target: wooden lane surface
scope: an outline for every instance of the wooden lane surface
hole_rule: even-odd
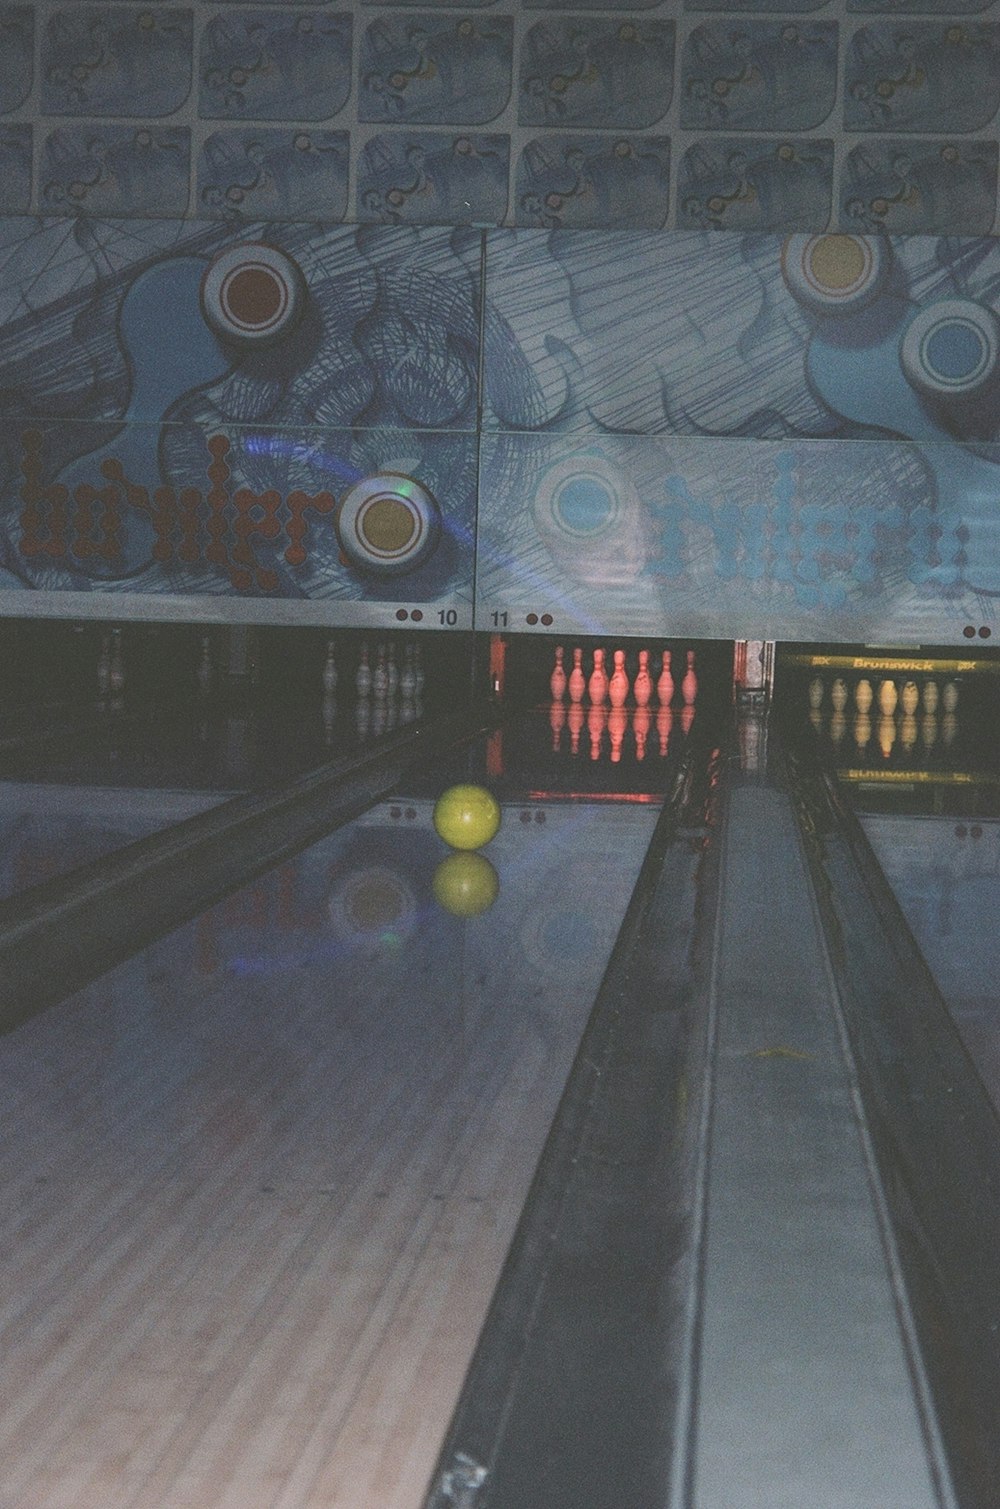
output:
[[[560,989],[558,970],[532,999],[510,991],[510,974],[492,974],[431,917],[401,949],[359,949],[334,961],[313,946],[242,968],[205,968],[206,943],[194,922],[0,1042],[0,1358],[0,1507],[15,1509],[417,1509],[599,978],[649,831],[624,835],[627,862],[618,882],[602,876],[607,922],[583,977],[577,960]],[[517,871],[527,911],[551,901],[552,884],[527,854]],[[536,830],[512,837],[539,846]]]

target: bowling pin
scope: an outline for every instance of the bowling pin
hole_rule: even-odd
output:
[[[878,703],[879,709],[883,716],[890,717],[894,714],[898,703],[898,692],[894,681],[887,678],[881,681],[878,690]]]
[[[608,679],[604,665],[604,650],[599,648],[594,650],[593,667],[588,684],[588,692],[591,704],[596,707],[602,706],[608,692]]]
[[[693,705],[697,697],[698,683],[695,671],[695,654],[694,650],[687,650],[687,668],[681,684],[682,696],[685,704],[689,706]]]
[[[614,655],[614,668],[608,687],[608,694],[610,703],[613,708],[622,708],[627,700],[629,689],[629,682],[625,667],[625,658],[623,650],[615,650]]]
[[[333,692],[324,690],[321,707],[321,715],[324,734],[324,742],[327,747],[332,745],[337,712],[337,703]]]
[[[941,692],[941,704],[945,713],[955,714],[959,699],[959,691],[957,683],[953,679],[944,683]]]
[[[932,680],[924,683],[922,700],[925,713],[932,715],[936,713],[939,703],[939,690],[936,682]]]
[[[657,695],[661,707],[670,707],[674,694],[674,683],[671,671],[671,650],[663,650],[662,655],[662,667],[657,684]]]
[[[843,678],[836,677],[831,688],[831,703],[835,713],[843,713],[848,701],[848,693],[847,686]]]
[[[831,715],[830,726],[830,737],[835,746],[839,747],[845,735],[847,726],[846,717],[843,711],[836,711]]]
[[[386,658],[386,649],[384,643],[377,646],[376,662],[371,674],[371,687],[373,700],[377,702],[385,702],[389,692],[389,679]]]
[[[555,648],[555,663],[550,678],[550,689],[553,700],[561,702],[566,690],[567,678],[563,663],[564,651],[561,645]]]
[[[580,736],[584,723],[584,714],[582,706],[579,701],[575,701],[570,704],[567,717],[570,736],[570,755],[578,755]]]
[[[869,714],[874,698],[870,681],[866,678],[861,678],[858,682],[855,689],[855,704],[858,712],[864,715]]]
[[[668,753],[673,721],[673,715],[668,703],[662,703],[657,713],[656,724],[659,743],[660,756],[665,758]]]
[[[649,670],[649,651],[644,649],[639,651],[639,667],[633,687],[633,694],[637,707],[646,707],[650,702],[652,695],[652,682]]]
[[[369,663],[369,653],[367,644],[362,644],[359,655],[359,660],[355,680],[356,690],[359,697],[363,699],[368,697],[372,688],[372,675]]]
[[[399,686],[401,698],[412,701],[416,691],[416,677],[414,663],[414,652],[412,644],[408,643],[404,649],[404,661],[400,675]]]
[[[937,740],[938,728],[937,717],[932,713],[925,713],[921,723],[921,739],[928,752],[932,750]]]
[[[689,733],[695,716],[695,709],[692,704],[687,703],[682,707],[680,718],[682,732],[686,737]]]
[[[111,635],[111,648],[109,672],[109,687],[112,697],[120,698],[124,692],[125,684],[125,669],[123,657],[122,632],[119,628],[114,628]]]
[[[627,713],[622,705],[613,705],[609,716],[608,723],[610,739],[610,758],[613,763],[619,763],[621,758],[624,736],[627,725]]]
[[[601,704],[595,704],[590,707],[587,718],[588,730],[590,741],[590,756],[593,761],[597,761],[600,757],[602,740],[604,728],[608,715],[607,711]]]
[[[911,680],[906,680],[903,685],[900,694],[900,705],[905,716],[913,716],[919,704],[919,692],[916,683]]]
[[[213,677],[210,636],[206,634],[201,637],[200,658],[196,674],[198,691],[201,696],[207,696],[211,690]]]
[[[884,712],[880,717],[878,723],[878,740],[881,754],[885,760],[890,757],[896,737],[896,724],[894,718]]]
[[[633,718],[633,730],[635,741],[635,753],[637,761],[642,761],[645,756],[647,739],[652,720],[652,715],[647,704],[643,704],[636,708]]]
[[[566,709],[561,699],[555,699],[551,704],[549,712],[549,719],[552,736],[552,751],[558,753],[560,749],[562,733],[566,720]]]
[[[872,728],[870,718],[866,712],[858,712],[855,717],[853,727],[854,739],[860,754],[864,754],[871,739]]]
[[[808,688],[808,702],[811,709],[816,710],[820,708],[823,700],[823,684],[821,678],[817,676],[810,681]]]
[[[331,694],[336,691],[338,680],[338,674],[335,659],[335,642],[332,637],[328,639],[325,660],[322,673],[322,685],[324,693]]]
[[[810,707],[809,714],[809,720],[813,728],[818,732],[822,725],[822,720],[823,716],[821,710],[817,707]]]
[[[586,688],[586,681],[582,667],[582,648],[576,647],[573,651],[573,666],[568,679],[568,688],[571,701],[575,703],[581,702]]]
[[[916,716],[912,713],[905,713],[900,720],[899,729],[899,735],[901,746],[906,752],[912,751],[916,743],[918,730]]]

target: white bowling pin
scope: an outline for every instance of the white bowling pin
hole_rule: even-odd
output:
[[[588,693],[592,705],[598,707],[602,705],[608,693],[608,679],[604,665],[604,650],[599,648],[594,651],[593,667],[588,684]]]
[[[697,696],[698,682],[695,670],[695,654],[694,650],[687,650],[687,668],[681,684],[682,695],[684,702],[687,706],[693,705]]]
[[[644,649],[639,652],[639,667],[633,687],[633,694],[637,707],[646,707],[650,702],[652,695],[652,683],[649,668],[649,651]]]
[[[577,703],[582,701],[586,687],[586,679],[582,667],[582,648],[576,647],[573,651],[573,666],[568,679],[568,688],[571,701]]]
[[[629,682],[625,667],[625,658],[623,650],[615,650],[614,655],[614,666],[608,687],[608,696],[612,707],[617,708],[623,707],[627,699],[629,690]]]
[[[808,688],[808,702],[811,709],[815,710],[820,708],[823,700],[823,684],[821,678],[817,676],[810,681]]]
[[[566,690],[567,678],[563,663],[564,651],[561,645],[555,648],[555,663],[550,678],[550,691],[554,701],[561,702]]]
[[[890,717],[894,714],[898,703],[898,692],[894,681],[888,678],[881,680],[878,690],[878,703],[879,709],[883,716]]]
[[[674,694],[674,683],[671,671],[671,650],[663,650],[662,655],[662,667],[657,684],[657,695],[661,707],[670,707]]]

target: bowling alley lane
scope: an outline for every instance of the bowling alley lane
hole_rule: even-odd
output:
[[[299,1505],[417,1509],[499,1270],[659,810],[657,799],[572,801],[528,795],[506,778],[502,828],[482,856],[482,891],[454,892],[440,871],[447,852],[431,826],[432,795],[399,793],[0,1041],[6,1409],[0,1424],[4,1503],[103,1509]],[[656,754],[663,784],[676,762]]]

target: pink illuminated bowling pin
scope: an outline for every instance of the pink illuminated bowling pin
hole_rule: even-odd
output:
[[[698,688],[698,683],[694,667],[696,653],[692,650],[687,650],[687,668],[681,684],[682,696],[686,705],[691,706],[696,700]]]
[[[550,689],[553,700],[561,702],[567,688],[567,678],[563,663],[564,650],[562,646],[557,646],[555,650],[555,664],[550,677]]]
[[[627,714],[623,706],[613,706],[610,713],[608,723],[610,739],[610,758],[613,763],[619,763],[621,759],[624,736],[627,726]]]
[[[661,757],[665,757],[668,753],[673,721],[673,714],[668,704],[661,704],[657,714],[656,722],[660,753]]]
[[[582,649],[578,647],[573,650],[573,667],[569,675],[568,684],[569,695],[572,702],[577,703],[582,701],[586,687],[586,680],[582,667]]]
[[[600,705],[592,705],[587,716],[588,731],[590,739],[590,757],[594,762],[600,758],[603,733],[608,714],[606,709]]]
[[[633,687],[633,694],[637,707],[647,707],[652,697],[652,682],[649,670],[649,651],[644,649],[639,652],[639,667]]]
[[[652,715],[647,705],[641,705],[636,708],[633,718],[633,730],[635,741],[635,752],[637,761],[643,760],[645,756],[647,739],[652,719]]]
[[[657,694],[661,707],[669,707],[672,702],[674,694],[674,683],[671,671],[671,653],[668,649],[662,652],[662,669],[657,682]]]
[[[566,709],[561,700],[555,700],[551,703],[549,718],[552,735],[552,751],[558,753],[560,748],[562,731],[566,721]]]
[[[608,679],[604,664],[604,650],[599,648],[594,651],[593,667],[588,684],[588,693],[592,705],[598,707],[602,705],[608,693]]]
[[[584,713],[579,701],[575,701],[570,704],[567,718],[570,734],[570,751],[572,755],[577,755],[579,751],[580,736],[584,723]]]
[[[627,700],[629,689],[629,682],[625,667],[625,659],[624,652],[617,649],[614,653],[614,667],[608,688],[609,698],[612,708],[622,708]]]

